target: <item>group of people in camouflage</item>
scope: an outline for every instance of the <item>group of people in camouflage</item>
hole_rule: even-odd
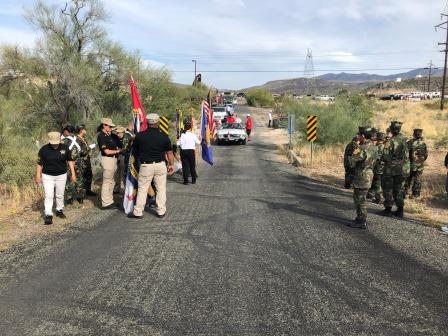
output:
[[[402,123],[398,121],[392,121],[385,134],[371,127],[359,127],[359,132],[346,147],[344,153],[345,189],[354,188],[354,201],[357,215],[355,221],[349,226],[366,229],[367,225],[367,200],[371,199],[374,203],[384,204],[384,215],[389,217],[394,215],[399,218],[403,218],[404,212],[404,200],[410,193],[410,198],[419,198],[421,189],[423,168],[428,156],[427,147],[423,138],[423,130],[414,128],[413,138],[409,140],[401,132]],[[391,212],[395,204],[397,210]]]
[[[96,145],[89,145],[86,138],[87,134],[85,125],[75,126],[68,125],[63,128],[62,141],[69,149],[75,168],[77,178],[75,182],[71,182],[71,175],[69,170],[67,173],[67,182],[65,190],[65,204],[72,204],[75,200],[82,204],[84,200],[85,196],[96,196],[97,194],[91,190],[93,177],[90,153]],[[124,185],[124,179],[126,175],[126,169],[128,165],[131,142],[134,135],[130,130],[122,126],[116,126],[113,130],[113,137],[118,147],[123,149],[118,161],[117,178],[116,188],[115,192],[120,192],[120,187]]]

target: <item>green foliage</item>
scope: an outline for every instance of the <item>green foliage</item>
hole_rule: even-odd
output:
[[[60,7],[47,5],[44,1],[38,0],[31,10],[27,10],[27,19],[43,35],[37,49],[26,49],[15,46],[0,46],[0,183],[21,184],[30,182],[35,168],[35,162],[38,146],[46,142],[47,131],[60,130],[63,123],[75,124],[86,123],[90,141],[95,140],[96,128],[99,124],[101,117],[112,117],[116,124],[127,125],[132,118],[129,79],[130,73],[134,76],[146,113],[156,112],[173,119],[176,109],[181,109],[185,116],[195,110],[195,116],[199,115],[199,105],[206,96],[209,90],[206,86],[190,87],[178,87],[171,82],[171,75],[167,69],[153,69],[143,65],[138,52],[128,52],[120,45],[108,39],[104,28],[105,12],[101,0],[70,0]]]
[[[282,104],[282,109],[285,114],[295,114],[296,118],[296,129],[299,133],[299,142],[306,142],[306,121],[308,116],[315,115],[318,119],[317,144],[323,145],[332,144],[342,144],[350,140],[356,133],[359,125],[367,125],[371,122],[373,115],[374,103],[361,95],[354,95],[352,96],[345,96],[337,97],[334,103],[325,104],[303,101],[298,101],[287,98],[283,99]]]
[[[272,94],[268,91],[264,89],[258,88],[260,89],[253,89],[248,92],[247,91],[246,97],[247,101],[250,106],[259,107],[270,107],[273,105],[274,101]]]

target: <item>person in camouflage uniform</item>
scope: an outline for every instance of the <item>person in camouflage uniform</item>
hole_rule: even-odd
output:
[[[91,160],[91,153],[92,149],[96,146],[95,144],[91,145],[87,142],[86,135],[87,137],[87,131],[85,125],[79,125],[76,132],[77,134],[77,143],[81,146],[81,150],[83,154],[83,180],[85,192],[86,196],[97,196],[97,194],[90,189],[92,188],[93,176]]]
[[[383,201],[381,183],[382,185],[382,178],[384,171],[384,162],[381,160],[384,149],[385,134],[381,132],[377,132],[376,137],[376,145],[378,153],[378,157],[374,164],[373,170],[374,174],[371,189],[368,191],[372,193],[372,200],[374,203],[381,204]]]
[[[373,175],[373,168],[378,156],[378,152],[376,146],[371,142],[372,134],[371,128],[360,128],[360,143],[359,147],[355,149],[350,159],[355,167],[354,190],[353,197],[357,215],[355,222],[349,225],[352,227],[361,228],[365,229],[367,226],[366,222],[367,218],[367,209],[366,200],[368,191],[372,183]]]
[[[71,172],[68,168],[67,177],[67,182],[65,192],[65,199],[67,204],[72,204],[75,199],[80,203],[83,203],[85,192],[83,180],[83,168],[84,164],[83,159],[81,155],[81,147],[76,138],[73,134],[75,132],[75,128],[72,126],[66,126],[63,132],[67,134],[64,138],[63,141],[68,148],[71,153],[72,159],[74,163],[75,173],[77,177],[76,182],[71,182]]]
[[[384,215],[389,217],[393,214],[400,218],[403,218],[404,212],[404,188],[405,182],[409,174],[410,167],[409,162],[409,152],[406,138],[401,132],[401,127],[402,123],[397,121],[393,121],[390,126],[390,129],[392,136],[389,141],[385,144],[382,156],[382,160],[385,164],[382,185],[385,209],[384,211]],[[392,214],[392,209],[394,202],[397,207],[396,211]]]
[[[410,169],[410,174],[407,180],[405,187],[405,196],[407,196],[411,188],[412,190],[412,194],[410,198],[417,198],[420,196],[422,181],[422,176],[424,168],[424,164],[427,159],[428,155],[427,147],[422,136],[423,130],[421,129],[414,129],[413,139],[408,142],[409,147]]]
[[[354,179],[355,169],[350,159],[355,149],[358,148],[359,142],[359,137],[357,134],[352,140],[345,148],[344,155],[344,162],[345,176],[344,189],[348,189],[352,188]]]

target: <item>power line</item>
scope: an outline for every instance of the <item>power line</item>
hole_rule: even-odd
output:
[[[443,74],[441,100],[440,109],[443,110],[444,108],[445,91],[446,75],[447,71],[448,51],[448,20],[444,22],[443,22],[438,25],[434,26],[437,32],[437,29],[445,29],[446,33],[445,43],[438,43],[438,45],[443,45],[445,49],[441,52],[444,52],[445,56],[444,63],[444,70]],[[447,14],[442,13],[440,18],[448,18]]]
[[[206,70],[201,70],[201,73],[305,73],[305,70],[208,70],[204,69]],[[415,67],[395,68],[374,68],[352,69],[314,69],[314,72],[349,72],[372,71],[389,71],[410,70],[421,69],[420,65]],[[172,70],[172,72],[179,73],[189,73],[193,70]]]

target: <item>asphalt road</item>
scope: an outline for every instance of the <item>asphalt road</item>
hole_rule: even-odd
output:
[[[62,233],[30,241],[0,255],[0,335],[448,335],[448,237],[432,229],[408,220],[384,219],[378,215],[380,207],[370,208],[370,228],[366,231],[346,227],[354,215],[351,197],[346,192],[322,185],[300,176],[285,164],[278,163],[274,146],[262,140],[263,126],[256,122],[256,137],[249,145],[215,147],[215,167],[200,166],[198,184],[183,186],[179,177],[168,185],[168,216],[162,220],[147,212],[143,221],[130,220],[118,211],[100,211]]]

